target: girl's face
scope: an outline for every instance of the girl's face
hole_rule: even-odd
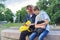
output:
[[[29,8],[25,10],[28,12],[26,13],[32,14],[33,12],[33,8]]]
[[[29,11],[30,10],[26,9],[27,13],[29,13]]]

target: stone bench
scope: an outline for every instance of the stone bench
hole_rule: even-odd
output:
[[[1,40],[18,40],[20,35],[20,33],[18,29],[5,29],[7,30],[2,30],[1,35]],[[59,30],[57,29],[53,30],[50,31],[50,32],[44,40],[60,40],[60,28]],[[36,40],[38,38],[34,39]],[[28,40],[28,38],[26,39]]]

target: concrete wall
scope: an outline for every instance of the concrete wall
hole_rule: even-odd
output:
[[[20,35],[20,34],[19,30],[15,29],[17,30],[13,29],[5,29],[7,30],[2,30],[1,35],[1,40],[18,40]],[[50,32],[44,40],[60,40],[60,30],[56,30],[58,29],[54,30],[51,30]],[[37,40],[37,39],[38,38],[34,39]],[[27,39],[28,40],[28,36]]]

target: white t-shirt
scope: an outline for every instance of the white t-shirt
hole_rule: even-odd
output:
[[[37,24],[38,21],[42,21],[43,19],[43,21],[47,19],[48,19],[49,23],[50,21],[50,19],[48,15],[45,11],[41,10],[39,14],[37,15],[35,20],[35,24]],[[48,23],[46,29],[47,30],[49,31],[50,27]]]

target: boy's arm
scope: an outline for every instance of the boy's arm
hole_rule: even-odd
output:
[[[47,18],[44,23],[38,24],[39,25],[47,25],[49,22]]]
[[[35,27],[38,28],[45,28],[45,27],[49,22],[47,18],[44,23],[39,24],[35,24]]]

